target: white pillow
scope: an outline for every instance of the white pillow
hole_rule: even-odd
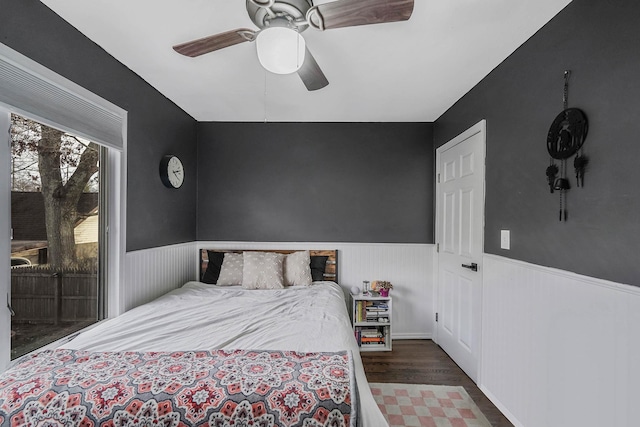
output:
[[[242,286],[246,289],[280,289],[284,288],[283,273],[283,266],[284,256],[283,254],[268,252],[243,252]]]
[[[243,254],[239,253],[225,253],[218,279],[216,284],[220,286],[241,285],[243,281]]]
[[[310,255],[309,251],[299,251],[287,255],[284,262],[284,281],[286,286],[293,286],[297,285],[308,286],[312,285],[312,278],[310,264]]]

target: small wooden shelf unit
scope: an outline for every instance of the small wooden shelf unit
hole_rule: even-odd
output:
[[[392,315],[392,297],[378,297],[363,295],[352,295],[352,321],[355,338],[362,352],[367,351],[392,351],[391,325]]]

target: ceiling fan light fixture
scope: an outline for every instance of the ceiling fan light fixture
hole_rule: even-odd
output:
[[[264,68],[269,71],[276,74],[290,74],[298,71],[304,62],[306,49],[306,44],[304,38],[296,31],[290,28],[284,27],[272,27],[261,30],[256,39],[256,47],[259,61]]]

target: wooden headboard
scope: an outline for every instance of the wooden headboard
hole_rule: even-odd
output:
[[[311,256],[327,256],[325,272],[324,276],[325,280],[330,281],[338,282],[338,250],[309,250]],[[200,277],[201,279],[207,268],[208,260],[208,251],[219,252],[224,252],[241,253],[247,251],[274,252],[275,253],[289,254],[301,250],[259,250],[255,249],[239,250],[207,249],[201,249],[200,252],[201,259],[200,268]]]

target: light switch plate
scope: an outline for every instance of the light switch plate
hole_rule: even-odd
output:
[[[510,230],[501,230],[501,249],[511,250],[510,249]]]

